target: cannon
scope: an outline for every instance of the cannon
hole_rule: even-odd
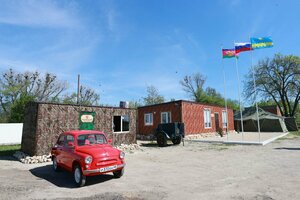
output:
[[[180,144],[184,137],[185,136],[184,131],[184,123],[175,122],[173,123],[167,123],[159,124],[156,130],[155,137],[156,135],[158,146],[163,147],[167,146],[167,140],[171,140],[172,141],[174,145],[176,145]]]

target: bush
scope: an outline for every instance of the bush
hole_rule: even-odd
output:
[[[217,128],[217,132],[222,138],[224,134],[223,133],[223,129],[220,127]]]

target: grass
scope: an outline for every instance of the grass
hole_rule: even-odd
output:
[[[277,139],[278,140],[290,140],[295,139],[300,137],[300,131],[293,131],[295,132],[291,132],[287,135],[281,138]]]
[[[21,145],[19,144],[15,145],[0,145],[0,156],[11,156],[17,151],[21,149]]]

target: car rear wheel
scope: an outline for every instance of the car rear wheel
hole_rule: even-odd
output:
[[[123,176],[124,172],[124,168],[120,169],[122,170],[114,171],[113,174],[115,178],[119,178]]]
[[[86,180],[86,176],[83,175],[81,168],[79,165],[76,165],[74,168],[73,172],[75,184],[79,187],[81,187],[85,185]]]
[[[56,157],[53,157],[52,161],[53,159],[53,164],[52,165],[53,169],[55,172],[59,171],[59,168]]]
[[[172,140],[172,141],[174,145],[177,145],[181,143],[182,138],[183,137],[179,136],[173,139]]]
[[[163,147],[167,146],[167,139],[164,133],[158,133],[157,136],[157,142],[159,147]]]

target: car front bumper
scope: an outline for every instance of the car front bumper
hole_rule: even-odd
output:
[[[123,164],[116,165],[104,167],[103,168],[91,169],[83,170],[83,174],[85,175],[98,174],[106,173],[118,170],[123,168],[124,166],[125,168],[125,163]]]

